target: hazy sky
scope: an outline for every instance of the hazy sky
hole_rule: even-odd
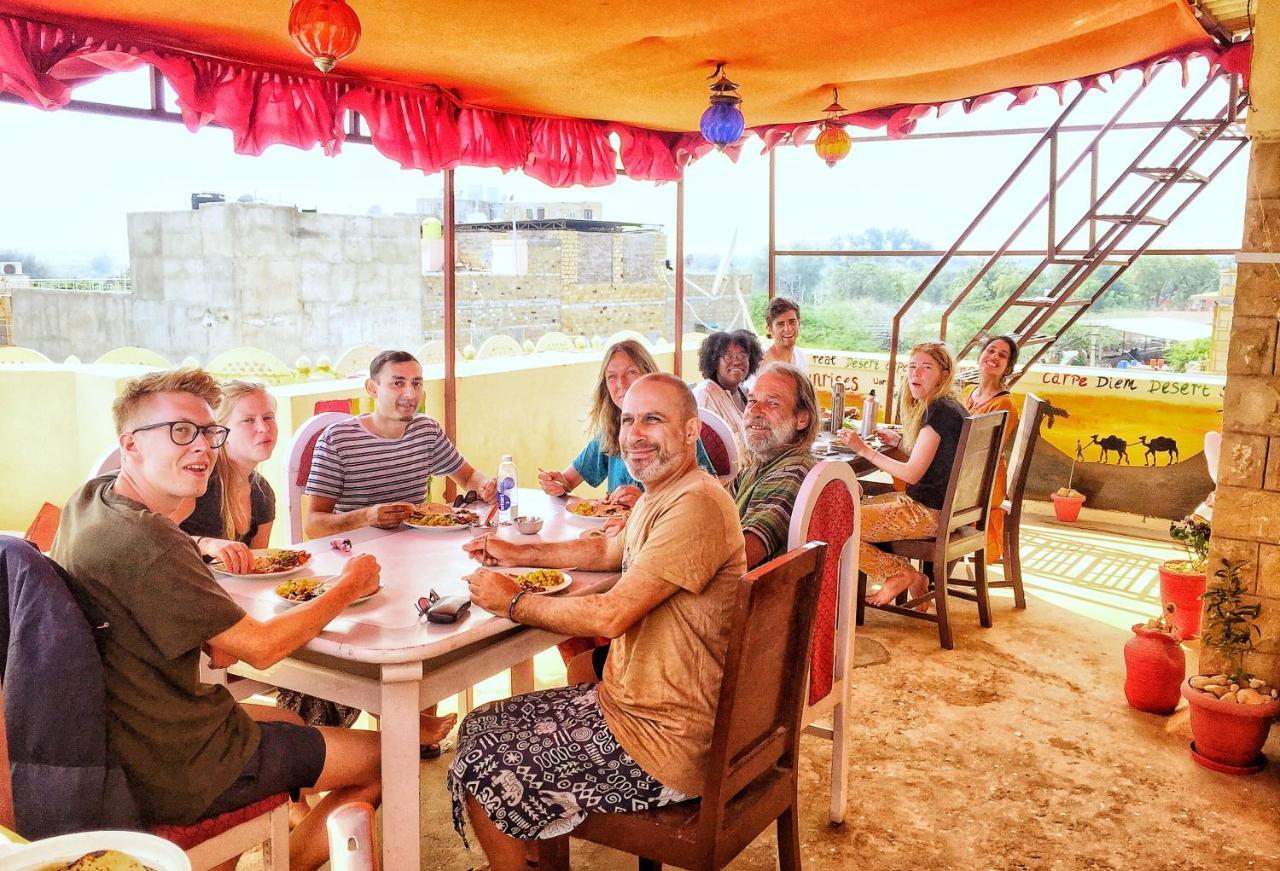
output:
[[[388,213],[414,210],[416,198],[440,194],[442,178],[403,170],[368,146],[351,144],[335,159],[276,145],[259,158],[234,155],[228,131],[209,128],[192,135],[182,125],[109,118],[66,111],[46,113],[23,105],[0,104],[0,249],[28,250],[46,261],[74,265],[105,254],[122,267],[127,264],[126,212],[187,209],[191,192],[215,190],[233,199],[243,194],[332,212],[365,214],[373,205]],[[1033,144],[1034,135],[859,143],[857,130],[852,154],[831,170],[808,147],[779,149],[779,245],[814,242],[872,227],[901,227],[942,249],[950,243]],[[767,238],[767,159],[759,155],[759,142],[750,139],[737,165],[718,153],[699,162],[688,172],[686,186],[686,251],[723,255],[735,238],[738,257],[763,251]],[[623,180],[608,188],[551,189],[519,174],[462,167],[456,175],[460,194],[475,186],[525,200],[603,200],[605,218],[674,226],[675,186]],[[1161,237],[1160,246],[1229,248],[1240,245],[1246,164],[1243,156]],[[920,122],[917,133],[1047,125],[1060,111],[1056,96],[1046,91],[1028,106],[1006,111],[1004,98],[967,117],[958,111]],[[1176,66],[1158,75],[1126,120],[1166,119],[1192,94],[1181,90]],[[1042,161],[991,227],[975,237],[974,244],[995,246],[1043,191],[1047,164]],[[77,92],[79,98],[128,100],[139,105],[146,91],[145,71],[107,78]],[[1106,95],[1090,95],[1072,123],[1102,121],[1138,80],[1130,73]],[[1149,134],[1123,135],[1104,149],[1104,181],[1124,166]],[[1089,137],[1080,133],[1064,139],[1060,166],[1064,167]],[[1080,185],[1062,195],[1064,213],[1083,195]],[[1192,64],[1192,89],[1204,78],[1205,63]],[[1041,243],[1043,224],[1028,230],[1027,243]],[[744,83],[745,111],[750,124],[750,83]]]

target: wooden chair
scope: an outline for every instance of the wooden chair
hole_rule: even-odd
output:
[[[722,869],[775,820],[781,870],[800,869],[798,817],[798,767],[804,680],[809,663],[815,614],[827,545],[815,541],[754,569],[739,582],[711,745],[704,793],[701,799],[649,811],[590,815],[570,836],[640,856],[640,869],[655,869],[666,863],[685,869]],[[541,870],[569,868],[569,836],[537,841]]]
[[[1027,478],[1040,428],[1048,403],[1033,394],[1028,394],[1025,400],[1017,432],[1014,438],[1008,470],[1006,491],[1001,502],[1001,509],[1006,513],[1002,536],[1002,552],[1003,580],[987,580],[988,589],[1013,589],[1016,609],[1025,609],[1026,602],[1021,573],[1020,556],[1020,521]],[[952,595],[976,602],[975,583],[971,561],[966,561],[968,578],[951,578],[951,585],[969,588],[969,590],[952,590]]]
[[[853,598],[857,585],[858,544],[861,536],[860,509],[861,489],[850,465],[842,460],[827,460],[817,463],[807,475],[796,497],[789,529],[788,546],[791,550],[812,541],[822,540],[828,545],[816,615],[807,697],[801,721],[806,733],[832,741],[830,823],[843,824],[847,806],[848,764],[848,702],[850,686],[848,676],[853,660],[854,639]],[[830,713],[831,726],[817,726],[814,722]]]
[[[184,826],[172,825],[159,825],[151,827],[151,833],[170,841],[182,848],[191,862],[193,871],[210,871],[262,844],[267,847],[263,871],[289,871],[288,793],[279,793],[247,806]]]
[[[350,413],[334,412],[325,412],[316,415],[303,422],[290,439],[286,473],[286,485],[283,497],[284,508],[283,513],[286,519],[288,540],[292,545],[304,541],[301,506],[302,492],[308,478],[315,446],[320,436],[327,427],[351,417]]]
[[[974,598],[978,605],[980,625],[988,628],[992,625],[985,562],[986,530],[991,494],[1001,450],[1007,413],[1001,411],[967,418],[962,428],[944,503],[939,515],[938,534],[933,538],[892,541],[882,545],[895,554],[931,565],[932,585],[928,593],[908,602],[905,592],[895,603],[880,606],[868,605],[865,600],[867,583],[866,575],[860,572],[857,602],[857,625],[863,625],[866,606],[937,624],[941,647],[948,650],[954,647],[947,609],[948,579],[957,561],[970,554],[974,555],[975,581]],[[934,601],[935,613],[924,613],[914,610],[914,606],[930,600]]]
[[[727,422],[713,411],[699,407],[698,413],[701,424],[700,437],[704,448],[722,482],[731,481],[736,477],[739,467],[738,449],[732,430]]]

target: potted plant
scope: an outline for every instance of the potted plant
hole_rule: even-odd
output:
[[[1067,487],[1060,488],[1050,496],[1053,503],[1056,519],[1062,522],[1073,522],[1077,520],[1081,509],[1086,499],[1085,495],[1071,487],[1074,477],[1075,460],[1073,459]]]
[[[1244,671],[1244,659],[1260,635],[1256,622],[1262,607],[1259,603],[1245,604],[1245,591],[1240,571],[1242,563],[1223,560],[1223,567],[1214,574],[1215,584],[1204,593],[1206,624],[1202,639],[1204,647],[1213,650],[1225,667],[1222,673],[1195,675],[1180,690],[1190,705],[1190,719],[1193,736],[1190,753],[1198,763],[1213,770],[1233,774],[1251,774],[1261,770],[1266,761],[1261,751],[1272,722],[1280,713],[1280,691]]]
[[[1201,615],[1200,598],[1206,587],[1206,574],[1211,526],[1207,520],[1193,514],[1170,524],[1170,535],[1184,547],[1187,559],[1165,561],[1159,568],[1160,592],[1162,603],[1175,603],[1174,621],[1184,639],[1190,639],[1199,634]]]
[[[1131,627],[1135,637],[1128,640],[1124,646],[1124,657],[1126,668],[1124,691],[1129,704],[1137,710],[1158,714],[1170,714],[1176,709],[1180,696],[1180,688],[1186,673],[1185,655],[1181,645],[1181,635],[1171,618],[1177,607],[1169,602],[1159,617]]]

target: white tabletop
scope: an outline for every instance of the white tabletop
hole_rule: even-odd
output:
[[[469,595],[464,577],[478,566],[463,552],[463,544],[478,533],[477,529],[426,531],[401,527],[396,530],[367,528],[335,536],[352,541],[352,554],[371,553],[380,562],[382,591],[365,602],[353,604],[304,649],[358,662],[389,663],[419,661],[441,656],[513,628],[512,622],[473,606],[468,616],[454,624],[432,624],[418,614],[413,604],[433,589],[441,596]],[[498,527],[496,535],[514,541],[560,541],[573,539],[599,523],[564,512],[565,499],[547,496],[539,490],[520,489],[518,503],[521,514],[541,516],[545,521],[540,535],[523,536],[512,526]],[[291,607],[277,599],[273,590],[284,578],[255,580],[217,576],[223,587],[250,616],[265,621]],[[348,556],[333,549],[325,537],[300,545],[315,556],[306,569],[291,576],[337,574]],[[614,581],[618,574],[573,570],[573,585],[561,595],[581,594]],[[489,509],[480,505],[482,520]]]

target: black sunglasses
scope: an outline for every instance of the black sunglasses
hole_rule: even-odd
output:
[[[463,494],[458,494],[453,501],[452,507],[457,508],[462,508],[467,504],[479,501],[479,496],[476,490],[471,490]]]
[[[427,616],[430,607],[440,600],[440,596],[432,588],[427,596],[418,598],[415,604],[415,608],[420,616]]]

